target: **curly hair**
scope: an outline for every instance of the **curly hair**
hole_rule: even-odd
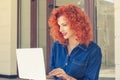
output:
[[[59,26],[57,22],[57,20],[60,16],[64,16],[66,19],[68,23],[66,24],[70,25],[70,29],[74,30],[76,32],[75,34],[77,37],[77,39],[76,39],[79,43],[87,45],[89,45],[90,42],[93,38],[93,33],[90,20],[89,19],[89,18],[83,10],[79,7],[73,4],[69,4],[67,5],[61,6],[57,8],[53,9],[53,10],[49,19],[48,22],[50,29],[50,34],[54,40],[56,40],[62,44],[64,44],[68,41],[67,40],[63,38],[63,36],[59,30]]]

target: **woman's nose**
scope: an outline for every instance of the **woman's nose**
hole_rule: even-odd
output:
[[[60,32],[62,32],[63,31],[63,27],[61,25],[60,27]]]

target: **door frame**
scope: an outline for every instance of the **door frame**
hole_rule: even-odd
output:
[[[46,34],[47,38],[46,43],[46,49],[47,47],[46,51],[47,49],[46,53],[47,51],[46,56],[46,73],[47,75],[50,70],[49,67],[50,67],[49,63],[50,64],[49,60],[50,62],[50,56],[51,48],[53,41],[50,35],[50,28],[48,26],[48,20],[52,11],[52,9],[53,9],[55,5],[54,4],[54,0],[47,0],[47,5],[46,3],[47,8],[46,6],[47,10],[46,8],[47,12],[47,22],[46,20],[47,24],[46,28],[47,26],[46,30]]]
[[[31,3],[30,9],[31,13],[30,11],[30,48],[36,48],[37,46],[37,40],[38,42],[37,37],[37,27],[38,29],[37,24],[37,4],[38,0],[30,0],[30,5]],[[17,16],[18,14],[17,19],[17,48],[21,48],[21,15],[20,17],[21,13],[20,15],[21,11],[21,0],[17,0]]]

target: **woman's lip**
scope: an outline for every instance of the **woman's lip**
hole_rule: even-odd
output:
[[[67,33],[62,33],[63,36],[66,36]]]

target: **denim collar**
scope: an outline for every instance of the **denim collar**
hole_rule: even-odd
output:
[[[76,47],[78,47],[84,51],[86,51],[88,47],[89,46],[87,46],[84,44],[78,44],[78,46]],[[64,47],[66,47],[66,45],[61,45]],[[59,42],[58,44],[60,44]]]
[[[83,50],[86,51],[88,47],[84,44],[79,44],[78,47]]]

